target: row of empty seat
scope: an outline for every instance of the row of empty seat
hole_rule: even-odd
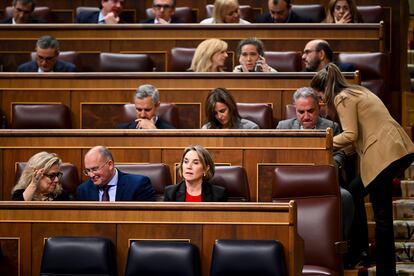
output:
[[[44,246],[40,275],[95,275],[108,276],[117,275],[116,256],[112,242],[108,238],[98,237],[70,237],[51,237],[47,239]],[[217,240],[214,245],[212,255],[211,276],[247,275],[276,276],[285,276],[287,272],[283,247],[281,243],[275,240]],[[148,241],[132,241],[129,247],[128,256],[125,268],[125,276],[147,275],[158,276],[201,276],[201,266],[199,249],[193,243],[181,241]]]
[[[315,24],[323,21],[325,17],[325,11],[323,6],[319,4],[310,4],[308,5],[292,5],[292,10],[296,13],[303,17],[311,19]],[[373,6],[358,6],[357,8],[361,18],[364,23],[377,23],[384,19],[384,15],[383,8],[377,4]],[[37,6],[34,11],[34,15],[47,23],[72,23],[72,21],[66,22],[55,17],[58,17],[58,13],[46,6]],[[196,23],[204,18],[198,18],[197,11],[192,9],[191,7],[176,7],[175,16],[179,19],[181,23]],[[256,18],[258,14],[258,10],[249,5],[240,5],[240,14],[242,18],[252,23],[256,22]],[[144,19],[136,20],[136,14],[134,10],[125,9],[120,15],[124,22],[131,23],[136,23]],[[99,10],[99,7],[77,7],[75,14],[76,15],[85,10]],[[214,6],[215,5],[209,4],[206,7],[206,13],[207,17],[211,17]],[[13,8],[10,6],[5,8],[5,17],[11,17]],[[154,16],[152,8],[148,8],[145,12],[147,18],[153,18]]]

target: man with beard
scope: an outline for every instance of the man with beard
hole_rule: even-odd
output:
[[[305,71],[310,72],[315,72],[320,70],[324,68],[328,64],[332,62],[339,67],[342,72],[351,72],[355,71],[352,65],[350,64],[335,62],[333,62],[333,51],[328,42],[324,40],[318,40],[312,40],[307,43],[303,51],[302,59],[305,65]]]

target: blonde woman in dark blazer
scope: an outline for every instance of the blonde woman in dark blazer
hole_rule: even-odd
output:
[[[392,118],[384,104],[377,96],[367,89],[361,86],[348,84],[335,64],[330,63],[316,74],[312,80],[311,87],[320,94],[330,112],[336,112],[343,128],[343,132],[333,138],[333,146],[338,149],[342,149],[352,145],[360,157],[360,175],[350,183],[349,190],[353,196],[355,205],[355,213],[353,227],[351,234],[351,260],[355,263],[365,256],[368,245],[366,216],[364,202],[364,196],[369,194],[372,203],[376,225],[376,276],[387,275],[396,275],[395,260],[395,250],[393,228],[392,191],[392,180],[406,169],[414,161],[414,145],[402,127]]]

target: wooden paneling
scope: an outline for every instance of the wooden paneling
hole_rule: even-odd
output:
[[[0,98],[1,108],[11,123],[11,107],[13,103],[46,103],[51,102],[62,103],[68,106],[72,113],[72,128],[115,128],[121,122],[119,111],[122,104],[132,102],[135,91],[138,86],[147,83],[154,85],[160,90],[161,102],[177,104],[180,118],[181,128],[200,128],[205,121],[204,106],[209,91],[217,87],[226,87],[232,94],[237,102],[246,103],[266,103],[272,106],[274,120],[278,121],[284,119],[283,114],[286,104],[292,103],[292,94],[299,87],[308,86],[314,74],[301,72],[293,73],[265,73],[261,74],[249,73],[242,74],[224,73],[188,73],[94,73],[72,74],[56,73],[41,75],[34,73],[19,74],[7,73],[0,74]],[[352,83],[360,83],[359,73],[345,73],[347,80]]]
[[[15,182],[14,167],[17,162],[27,161],[34,153],[44,150],[51,152],[55,152],[66,162],[74,163],[79,169],[79,174],[83,165],[83,156],[90,147],[97,145],[104,145],[112,151],[115,161],[119,163],[164,163],[169,165],[173,179],[177,181],[175,169],[176,164],[180,161],[183,149],[189,145],[195,144],[204,145],[212,154],[216,163],[227,165],[241,165],[246,169],[250,189],[251,201],[270,201],[271,187],[262,173],[261,167],[267,164],[287,165],[298,164],[332,164],[332,130],[328,131],[307,130],[303,131],[285,130],[187,130],[183,131],[171,130],[31,130],[0,130],[0,151],[4,160],[3,165],[0,169],[0,174],[4,184],[2,196],[2,200],[9,200],[12,188]]]
[[[116,251],[119,275],[123,275],[130,240],[142,239],[167,240],[188,240],[199,248],[200,252],[203,275],[208,275],[213,245],[216,239],[278,239],[284,246],[286,263],[289,275],[301,275],[303,261],[303,244],[297,233],[297,222],[296,205],[293,201],[285,204],[267,203],[246,203],[242,204],[232,203],[189,204],[183,203],[109,203],[104,204],[71,202],[64,203],[52,202],[45,203],[41,202],[0,202],[0,239],[6,237],[16,237],[20,244],[20,263],[21,275],[39,275],[44,239],[51,236],[102,236],[111,239],[115,245]]]

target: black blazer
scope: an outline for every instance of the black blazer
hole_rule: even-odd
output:
[[[64,61],[58,59],[54,67],[53,68],[53,72],[78,72],[77,68],[74,64]],[[36,61],[31,61],[20,65],[17,69],[17,72],[38,72],[38,66]]]
[[[159,129],[174,129],[176,128],[158,118],[157,122],[155,124],[156,128]],[[118,128],[123,129],[136,129],[137,121],[136,123],[135,121],[136,120],[125,123],[122,123],[118,125]]]
[[[35,17],[31,17],[29,20],[28,24],[45,23],[47,22],[39,18]],[[12,17],[11,17],[4,19],[0,21],[1,24],[12,24]]]
[[[140,21],[140,23],[145,24],[154,24],[154,18],[150,18],[148,19],[147,19]],[[182,23],[178,18],[173,16],[171,19],[170,23],[172,24],[175,23]]]
[[[227,191],[224,187],[211,184],[211,183],[203,181],[202,186],[202,202],[227,202]],[[165,188],[164,197],[164,201],[173,201],[184,202],[186,197],[186,185],[184,180],[178,184],[174,185],[170,185]]]
[[[313,23],[312,19],[308,18],[301,17],[291,10],[290,13],[290,14],[286,21],[282,23]],[[274,23],[274,21],[269,12],[266,12],[258,17],[257,19],[257,23]]]

